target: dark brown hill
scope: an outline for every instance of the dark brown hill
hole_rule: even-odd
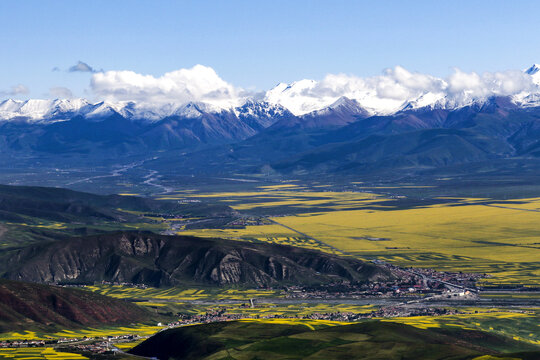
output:
[[[375,279],[387,279],[391,277],[387,271],[375,265],[355,259],[340,257],[312,250],[262,243],[251,243],[219,239],[209,239],[186,236],[165,236],[147,232],[118,232],[101,235],[76,238],[70,240],[32,245],[6,253],[0,269],[4,277],[16,280],[51,283],[58,282],[89,282],[110,281],[140,283],[156,286],[169,286],[191,284],[263,286],[283,284],[317,284],[343,280],[354,281],[367,281]]]
[[[126,324],[148,320],[150,315],[146,310],[130,302],[109,297],[78,289],[14,281],[2,279],[0,283],[0,332],[22,329],[49,328],[53,327],[64,328],[72,328],[86,326],[94,326],[112,324]]]

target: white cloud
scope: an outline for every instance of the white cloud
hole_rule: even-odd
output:
[[[28,94],[29,92],[29,90],[25,85],[19,84],[18,85],[12,86],[10,90],[4,91],[0,91],[0,95],[6,96],[12,96]]]
[[[267,93],[266,100],[275,103],[280,103],[296,114],[303,114],[330,105],[342,96],[357,100],[365,108],[375,113],[382,113],[395,111],[405,102],[411,99],[417,98],[427,92],[441,93],[446,85],[444,81],[429,75],[412,73],[399,66],[392,69],[388,69],[380,76],[362,78],[355,76],[343,74],[330,74],[320,81],[306,80],[294,83],[289,86],[283,86],[273,89]]]
[[[531,92],[537,91],[537,86],[535,85],[531,76],[521,71],[510,71],[480,74],[474,73],[465,73],[456,68],[453,74],[449,76],[447,80],[448,84],[447,93],[449,100],[458,104],[467,103],[474,99],[480,99],[492,96],[507,96],[516,95],[524,91]]]
[[[166,73],[159,77],[141,74],[131,71],[110,71],[92,74],[91,88],[96,97],[109,101],[134,101],[140,104],[162,104],[166,103],[181,104],[189,102],[203,102],[222,107],[228,107],[237,105],[241,102],[244,92],[220,78],[212,68],[201,65],[197,65],[189,69],[182,69]]]
[[[532,76],[520,71],[509,71],[478,74],[473,72],[469,73],[456,69],[446,79],[412,71],[399,66],[386,70],[379,76],[365,77],[343,74],[329,74],[321,80],[301,80],[290,84],[281,84],[265,93],[263,97],[269,102],[281,104],[296,114],[303,114],[329,106],[343,96],[356,100],[367,110],[375,114],[392,114],[408,104],[417,107],[434,105],[447,106],[460,106],[492,96],[515,96],[526,93],[539,93],[538,85],[534,83]],[[203,102],[223,108],[240,105],[247,97],[261,98],[261,95],[250,94],[220,78],[212,68],[200,64],[188,69],[180,69],[157,76],[141,74],[131,71],[112,71],[92,73],[91,89],[96,99],[114,102],[123,101],[133,101],[143,107],[168,104],[179,105],[189,102]]]
[[[378,76],[362,78],[352,75],[338,74],[329,74],[320,81],[304,80],[290,84],[282,84],[267,92],[265,100],[275,103],[280,103],[296,114],[302,114],[328,106],[343,96],[356,100],[365,108],[375,114],[388,114],[394,112],[411,102],[417,106],[426,106],[436,104],[458,106],[469,104],[473,100],[484,99],[491,96],[510,96],[525,92],[539,92],[531,76],[521,71],[510,71],[480,74],[463,72],[456,68],[448,78],[438,78],[430,75],[408,71],[402,67],[398,66],[392,69],[385,70],[382,75]]]

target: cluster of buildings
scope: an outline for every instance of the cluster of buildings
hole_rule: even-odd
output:
[[[56,345],[67,345],[73,348],[95,352],[99,352],[105,348],[110,350],[114,347],[112,343],[127,342],[131,342],[142,338],[137,335],[127,334],[122,335],[98,337],[66,338],[64,337],[56,339],[42,340],[27,340],[23,339],[17,340],[6,340],[0,341],[0,348],[14,348],[37,347],[42,347]]]
[[[386,306],[379,309],[368,314],[365,314],[364,318],[399,317],[424,316],[433,316],[450,315],[454,315],[460,313],[457,309],[451,309],[435,307],[422,307],[414,308],[416,307],[396,306]]]
[[[343,282],[311,286],[290,286],[285,288],[285,297],[291,299],[337,299],[341,298],[354,299],[370,298],[374,297],[383,298],[424,298],[431,296],[444,295],[458,293],[469,294],[477,292],[476,282],[486,275],[479,274],[456,272],[444,272],[427,269],[414,268],[406,269],[382,261],[376,260],[374,262],[385,268],[394,276],[394,280],[388,281],[372,281],[363,283]]]
[[[41,340],[11,340],[13,341],[7,340],[4,340],[0,341],[0,348],[16,348],[37,347],[43,347],[45,346],[53,343],[50,339],[49,341]]]
[[[271,314],[261,315],[234,313],[228,313],[225,307],[210,311],[204,314],[196,315],[183,315],[178,321],[172,322],[166,325],[165,329],[173,328],[186,325],[207,323],[245,319],[288,319],[293,318],[298,319],[321,320],[325,320],[347,322],[353,322],[365,319],[387,317],[433,316],[448,315],[452,315],[460,313],[458,310],[445,308],[414,306],[402,304],[399,305],[385,306],[374,311],[362,313],[346,312],[316,312],[299,316],[295,316],[290,314]]]
[[[200,324],[216,322],[244,319],[250,317],[243,314],[235,313],[227,313],[225,307],[209,311],[204,314],[190,315],[182,315],[178,321],[172,322],[166,325],[166,328],[171,328],[185,325],[196,324]]]
[[[70,346],[70,350],[77,350],[77,352],[89,352],[95,354],[103,354],[114,353],[119,351],[115,344],[126,342],[133,342],[142,338],[137,335],[121,335],[117,336],[113,336],[98,338],[93,339],[102,341],[91,341],[78,344]]]
[[[244,217],[238,218],[227,224],[227,227],[235,227],[254,226],[258,226],[271,224],[271,222],[267,219],[263,217],[245,216],[247,217]]]

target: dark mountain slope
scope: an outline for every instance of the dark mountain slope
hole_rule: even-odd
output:
[[[300,116],[284,118],[275,122],[269,129],[274,132],[287,129],[305,130],[310,129],[335,129],[356,122],[360,119],[369,118],[369,113],[359,105],[357,101],[349,99],[345,97],[341,97],[338,101],[328,107]]]
[[[238,141],[254,135],[257,131],[244,122],[238,120],[234,113],[224,111],[220,113],[203,113],[198,117],[171,116],[151,125],[140,134],[147,148],[155,150],[172,149],[195,147],[199,145],[214,145]]]
[[[132,303],[77,289],[67,288],[38,284],[20,282],[1,279],[0,284],[0,332],[22,329],[51,327],[67,328],[115,324],[125,324],[147,320],[150,314],[145,310]]]
[[[540,157],[540,118],[535,120],[531,120],[526,123],[508,139],[509,143],[513,145],[516,151],[517,155],[523,156]]]
[[[360,140],[323,146],[292,159],[273,165],[274,169],[282,172],[301,171],[329,172],[343,170],[379,168],[394,168],[405,167],[409,168],[440,167],[458,163],[474,162],[494,158],[496,154],[492,142],[485,143],[484,139],[465,131],[446,129],[432,129],[396,135],[374,135]],[[509,153],[511,149],[501,144],[499,151]]]
[[[540,155],[540,142],[538,141],[540,117],[540,109],[536,108],[525,109],[516,107],[505,98],[493,98],[483,104],[477,104],[452,111],[436,109],[426,109],[410,110],[390,116],[374,117],[359,120],[347,126],[311,138],[312,149],[305,148],[304,153],[291,157],[284,161],[276,161],[271,167],[281,172],[315,172],[319,173],[337,171],[372,173],[392,169],[404,169],[420,171],[426,168],[445,168],[451,165],[463,165],[477,162],[514,157],[534,157]]]
[[[157,114],[147,114],[151,118],[135,118],[126,107],[122,114],[110,109],[98,116],[88,118],[82,115],[70,117],[68,113],[61,117],[62,121],[57,118],[34,122],[29,122],[23,119],[6,121],[0,120],[0,151],[18,156],[43,156],[48,157],[83,154],[88,156],[109,159],[119,156],[127,156],[146,155],[152,152],[181,149],[190,150],[240,141],[254,135],[275,122],[293,116],[290,112],[278,105],[274,105],[263,102],[248,102],[242,106],[232,109],[213,110],[203,103],[187,103],[167,117],[156,118]]]
[[[302,284],[323,283],[339,280],[360,281],[391,278],[388,273],[377,266],[353,259],[340,257],[311,250],[268,244],[258,244],[218,239],[207,239],[183,236],[162,236],[147,232],[120,232],[95,236],[76,238],[69,240],[28,246],[22,249],[5,253],[1,267],[4,278],[38,282],[61,282],[68,281],[79,282],[112,281],[138,283],[159,286],[194,284],[213,284],[217,285],[238,284],[264,286],[286,283]]]
[[[508,102],[508,99],[495,97],[482,104],[476,104],[453,110],[423,108],[411,110],[405,110],[394,115],[369,117],[328,133],[321,141],[337,143],[363,139],[371,135],[392,135],[427,129],[453,129],[466,130],[479,136],[485,136],[486,138],[505,139],[510,136],[522,126],[529,121],[540,118],[540,110],[535,108],[527,109],[519,108]]]
[[[26,216],[55,221],[68,221],[72,220],[79,223],[89,223],[94,221],[107,220],[123,221],[131,216],[127,213],[116,209],[131,210],[142,212],[162,212],[183,214],[187,216],[208,215],[206,216],[217,215],[230,216],[233,210],[226,206],[198,204],[180,205],[174,202],[159,201],[135,196],[99,195],[58,188],[0,185],[0,220],[4,216]]]
[[[326,136],[329,132],[348,124],[356,122],[368,116],[367,112],[359,106],[357,102],[346,98],[342,98],[334,104],[324,109],[300,116],[295,116],[286,110],[275,111],[273,124],[269,121],[265,124],[272,124],[265,128],[260,127],[256,134],[241,141],[190,153],[184,156],[166,155],[160,156],[160,159],[150,162],[155,167],[166,173],[170,171],[171,162],[191,173],[215,173],[248,172],[258,171],[261,165],[269,164],[283,158],[294,156],[328,142]],[[255,118],[259,121],[265,117],[257,112]],[[242,113],[238,116],[247,122]],[[199,166],[204,163],[204,167]]]
[[[424,129],[441,128],[447,117],[450,111],[444,110],[427,110],[421,109],[414,111],[408,111],[390,116],[374,116],[362,119],[349,125],[328,133],[319,140],[321,144],[332,142],[336,143],[362,139],[371,135],[391,135],[420,130]]]
[[[69,121],[55,122],[42,128],[42,132],[36,140],[33,150],[38,152],[61,153],[67,152],[84,153],[88,153],[106,149],[111,150],[111,149],[129,151],[139,148],[143,145],[142,141],[136,136],[140,131],[142,125],[129,120],[116,113],[98,121],[88,120],[80,116],[75,117]]]

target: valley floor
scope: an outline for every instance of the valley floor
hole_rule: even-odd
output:
[[[310,182],[307,186],[293,180],[277,183],[254,182],[230,185],[228,180],[221,182],[222,186],[186,186],[174,190],[162,183],[158,173],[148,173],[148,184],[162,193],[153,195],[159,201],[172,201],[181,204],[225,204],[236,210],[237,216],[218,226],[199,217],[171,218],[156,213],[132,214],[142,217],[140,229],[150,226],[161,233],[224,238],[253,243],[271,243],[296,246],[371,261],[399,272],[400,276],[411,276],[416,282],[409,289],[402,286],[357,291],[302,288],[278,289],[254,289],[176,288],[158,289],[125,284],[98,284],[86,286],[86,290],[132,301],[164,319],[161,324],[151,323],[109,328],[68,330],[51,332],[32,331],[7,333],[0,336],[0,358],[41,359],[75,359],[114,356],[130,358],[123,351],[164,330],[189,325],[242,320],[298,324],[312,330],[320,326],[339,326],[371,320],[404,324],[420,329],[452,329],[473,330],[517,341],[508,351],[516,352],[519,343],[528,350],[540,347],[538,324],[540,320],[540,224],[537,220],[540,210],[540,197],[518,197],[507,199],[484,197],[448,196],[436,190],[436,185],[399,184],[378,186],[352,182],[339,186]],[[138,190],[123,193],[125,197],[136,195]],[[480,359],[498,359],[495,353]],[[130,168],[113,176],[120,179]],[[24,341],[17,345],[13,341]]]

